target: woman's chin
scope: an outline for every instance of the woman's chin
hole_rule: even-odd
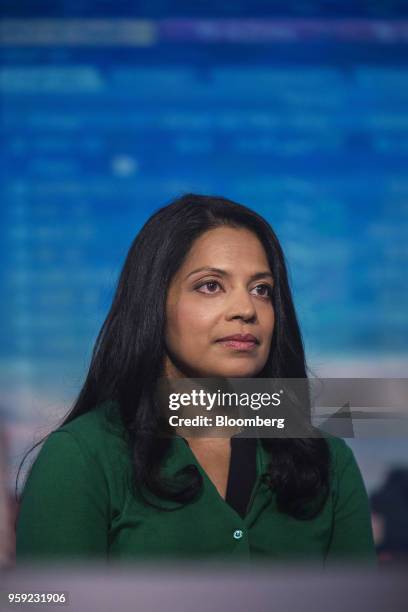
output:
[[[252,367],[247,367],[247,368],[234,366],[236,367],[222,367],[215,369],[214,367],[205,374],[204,373],[200,374],[200,378],[251,378],[256,376],[259,370]]]

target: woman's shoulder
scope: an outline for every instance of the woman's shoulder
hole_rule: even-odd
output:
[[[69,461],[75,458],[78,451],[85,457],[92,457],[100,465],[113,465],[116,461],[116,456],[121,458],[126,457],[125,449],[126,445],[125,429],[121,420],[119,408],[115,402],[108,401],[101,404],[83,414],[60,426],[50,433],[42,447],[40,454],[44,457],[46,453],[50,458],[54,455],[56,459],[65,459]]]
[[[337,468],[341,467],[345,462],[349,461],[352,456],[353,458],[353,452],[349,445],[345,441],[344,439],[334,435],[327,432],[321,432],[327,443],[328,444],[332,465]]]
[[[29,470],[26,490],[32,488],[42,489],[51,486],[55,488],[66,486],[74,491],[84,483],[93,482],[95,486],[100,485],[100,491],[104,490],[104,483],[114,483],[121,482],[129,470],[129,459],[123,426],[117,406],[111,402],[106,402],[60,426],[48,435],[41,447]]]
[[[55,552],[58,540],[68,551],[74,541],[79,548],[89,540],[88,532],[99,528],[103,531],[109,518],[109,510],[123,507],[128,491],[128,478],[130,474],[130,461],[124,445],[120,415],[113,403],[106,403],[63,424],[48,435],[38,454],[30,466],[21,493],[18,526],[18,545],[20,551],[45,550],[49,545]],[[89,546],[101,546],[100,533]],[[50,522],[49,516],[54,513],[57,517],[56,523]],[[68,529],[60,531],[61,520]]]
[[[324,437],[326,438],[330,452],[330,466],[334,491],[358,489],[362,491],[365,487],[363,477],[352,448],[348,445],[344,439],[324,432]]]
[[[62,432],[66,432],[76,436],[85,437],[88,439],[109,438],[123,438],[125,433],[125,429],[122,421],[118,404],[113,401],[106,401],[96,406],[85,413],[75,417],[67,423],[63,424],[52,433]]]

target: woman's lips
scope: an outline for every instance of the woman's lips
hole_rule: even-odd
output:
[[[219,340],[218,343],[226,347],[226,348],[230,348],[234,350],[245,351],[252,351],[257,345],[257,341],[246,341],[238,340],[226,339],[224,340]]]

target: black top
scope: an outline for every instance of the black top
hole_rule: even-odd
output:
[[[233,507],[242,518],[245,517],[248,505],[255,482],[257,473],[256,457],[257,443],[257,438],[245,438],[234,435],[231,439],[231,454],[226,496],[226,502]]]
[[[257,438],[246,438],[238,436],[231,436],[231,453],[226,495],[225,501],[244,519],[255,483],[257,474],[257,464],[256,460],[257,454]]]

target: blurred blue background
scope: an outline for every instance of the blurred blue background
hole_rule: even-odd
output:
[[[10,484],[23,450],[57,425],[69,408],[83,381],[96,335],[106,315],[124,257],[136,233],[154,210],[186,191],[223,195],[252,207],[268,219],[277,232],[285,251],[310,366],[320,375],[406,377],[408,360],[408,238],[408,2],[390,1],[221,1],[189,2],[157,0],[125,2],[3,1],[0,43],[1,147],[1,261],[0,406],[8,449]],[[405,440],[352,441],[369,490],[378,485],[391,465],[408,461]]]

